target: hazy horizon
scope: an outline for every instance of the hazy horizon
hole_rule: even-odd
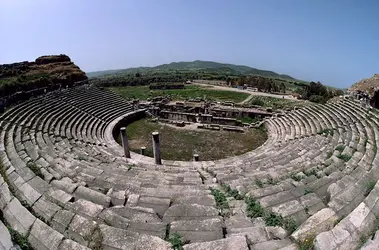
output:
[[[13,0],[0,2],[0,31],[3,35],[0,41],[0,64],[24,61],[31,61],[42,55],[57,54],[66,54],[85,72],[153,66],[174,62],[199,60],[241,65],[288,75],[300,80],[319,81],[327,85],[345,88],[362,79],[370,77],[379,72],[379,35],[377,31],[379,2],[372,0],[362,2],[354,0],[314,1],[290,0],[286,1],[274,0],[261,1],[243,0],[234,2],[225,0],[189,1],[166,0],[160,1],[149,0],[104,2],[99,0],[66,1],[50,0]]]

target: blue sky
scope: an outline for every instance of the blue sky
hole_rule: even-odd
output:
[[[375,0],[263,0],[259,1],[251,0],[116,0],[109,1],[97,0],[0,0],[0,64],[18,61],[32,60],[41,55],[63,53],[69,55],[74,62],[86,71],[126,68],[137,66],[150,66],[177,61],[207,60],[244,65],[288,74],[299,79],[318,81],[337,87],[347,87],[363,78],[371,77],[375,73],[379,73],[379,1]]]

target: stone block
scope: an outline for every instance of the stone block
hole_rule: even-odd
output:
[[[163,221],[168,223],[173,221],[182,220],[197,220],[208,219],[216,217],[218,217],[219,211],[215,208],[208,206],[204,206],[196,204],[192,204],[188,205],[179,204],[177,205],[171,206],[166,212],[163,217]]]
[[[23,235],[27,235],[31,227],[36,220],[36,217],[29,212],[26,208],[22,206],[18,199],[14,198],[3,211],[3,215],[8,224],[12,227],[11,228]]]
[[[63,235],[59,233],[41,221],[37,219],[35,223],[33,225],[31,229],[30,233],[28,237],[28,240],[30,244],[34,249],[45,250],[56,250],[62,241],[63,237]]]
[[[174,221],[171,223],[170,234],[177,232],[182,235],[185,241],[193,242],[197,242],[210,241],[219,239],[223,238],[222,221],[218,218],[212,218],[214,219],[194,220],[190,220]]]
[[[238,250],[247,250],[249,249],[247,244],[246,239],[244,236],[232,236],[227,238],[213,241],[205,242],[201,242],[188,244],[183,246],[183,250],[207,250],[211,249],[224,250],[231,250],[229,249]]]

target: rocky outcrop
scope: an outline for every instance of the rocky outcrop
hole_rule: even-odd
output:
[[[374,107],[378,108],[379,106],[379,74],[374,74],[374,76],[370,78],[364,79],[352,85],[348,92],[353,95],[359,99],[365,100],[371,104]]]
[[[38,58],[33,62],[27,62],[27,61],[9,64],[0,65],[0,108],[15,102],[26,99],[32,95],[36,95],[61,88],[70,87],[78,84],[78,82],[86,82],[88,78],[84,72],[76,65],[71,60],[68,56],[63,54],[61,55],[54,55],[42,56]]]

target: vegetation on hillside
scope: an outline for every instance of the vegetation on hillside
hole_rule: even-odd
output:
[[[312,102],[321,103],[325,103],[330,99],[336,96],[339,96],[344,94],[344,92],[343,91],[339,89],[329,88],[325,86],[319,82],[310,82],[310,84],[305,86],[304,87],[304,88],[298,90],[298,93],[301,95],[302,99],[308,100]]]
[[[192,62],[174,62],[167,64],[160,65],[155,67],[144,67],[134,68],[115,70],[110,70],[94,72],[87,72],[88,77],[97,77],[111,75],[125,75],[136,72],[143,73],[157,71],[188,71],[196,73],[208,73],[230,75],[258,75],[267,77],[280,78],[290,80],[296,80],[290,76],[276,73],[272,71],[262,70],[246,66],[229,64],[207,61],[203,61],[197,60]]]
[[[313,82],[309,83],[295,79],[286,75],[281,75],[271,71],[260,70],[244,66],[202,61],[196,61],[192,62],[182,62],[166,64],[154,67],[145,67],[87,73],[93,77],[91,81],[99,86],[106,87],[134,86],[156,84],[171,82],[181,82],[198,80],[221,81],[218,82],[230,86],[239,86],[256,88],[262,92],[289,94],[294,94],[303,99],[319,103],[324,103],[331,98],[343,94],[343,91],[325,86],[318,82]]]

